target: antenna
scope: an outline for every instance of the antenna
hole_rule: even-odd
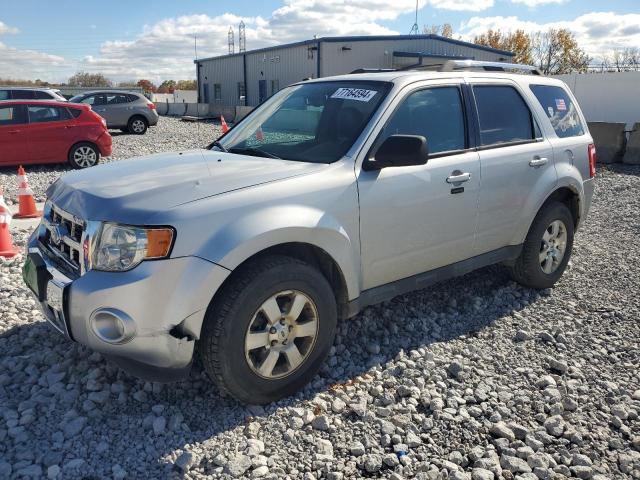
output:
[[[419,32],[418,19],[418,0],[416,0],[415,19],[414,23],[409,33],[409,35],[415,34],[416,36]]]
[[[239,52],[245,52],[246,50],[246,38],[245,27],[245,23],[241,20],[241,21],[239,25]]]
[[[235,51],[234,40],[234,32],[232,27],[230,26],[228,33],[228,53],[232,55]]]

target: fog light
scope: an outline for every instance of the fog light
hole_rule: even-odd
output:
[[[102,308],[93,312],[90,318],[91,327],[95,335],[100,339],[105,342],[113,344],[120,344],[125,343],[132,339],[135,334],[135,323],[129,316],[120,310],[109,308]]]

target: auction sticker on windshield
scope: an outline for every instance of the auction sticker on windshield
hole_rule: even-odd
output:
[[[374,97],[377,92],[372,90],[353,88],[340,88],[333,93],[330,98],[361,101],[364,102],[368,102]]]

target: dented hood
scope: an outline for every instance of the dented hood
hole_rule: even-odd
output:
[[[66,174],[48,188],[47,197],[60,208],[83,219],[134,224],[143,224],[151,215],[178,205],[240,189],[271,182],[316,171],[326,165],[256,157],[203,150],[159,154],[114,162]]]

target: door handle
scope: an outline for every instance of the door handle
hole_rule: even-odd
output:
[[[539,167],[544,165],[548,163],[549,159],[545,157],[535,157],[529,162],[529,166],[534,167]]]
[[[63,128],[68,129],[74,128],[77,126],[73,125],[67,125]]]
[[[466,182],[470,180],[471,176],[471,174],[467,172],[467,173],[452,172],[455,174],[446,178],[446,182],[451,184],[460,183]]]
[[[15,134],[20,133],[20,130],[12,130],[7,132],[10,134]]]

